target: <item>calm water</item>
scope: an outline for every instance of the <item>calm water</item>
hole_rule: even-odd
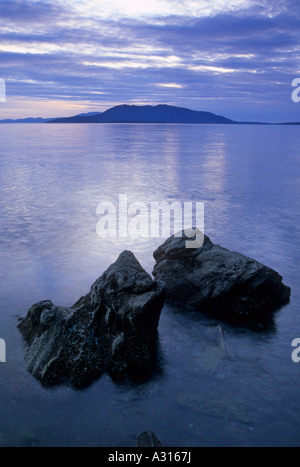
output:
[[[0,446],[135,446],[135,436],[146,430],[155,431],[165,446],[185,447],[200,446],[295,446],[300,445],[299,366],[291,361],[291,341],[300,336],[300,222],[300,133],[297,127],[158,125],[1,125],[0,130],[0,265],[0,337],[7,341],[7,364],[0,364]],[[152,252],[163,240],[104,240],[96,237],[96,208],[99,201],[116,199],[120,192],[142,201],[205,201],[206,217],[206,232],[214,242],[257,259],[280,272],[292,290],[292,302],[277,314],[271,328],[261,333],[231,327],[223,323],[224,345],[216,323],[195,312],[165,305],[159,329],[161,358],[161,372],[150,381],[139,385],[129,384],[116,385],[105,376],[83,392],[64,387],[46,390],[27,373],[23,359],[23,342],[16,328],[18,315],[25,315],[31,304],[47,298],[60,305],[71,305],[82,295],[88,292],[91,285],[124,249],[131,249],[150,273],[153,266]]]

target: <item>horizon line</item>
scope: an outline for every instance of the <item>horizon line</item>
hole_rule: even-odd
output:
[[[174,105],[159,103],[161,104],[117,104],[103,111],[97,111],[93,110],[65,117],[25,117],[7,118],[0,120],[0,124],[34,123],[38,124],[47,123],[52,123],[63,124],[61,123],[70,124],[105,124],[109,123],[116,124],[172,124],[194,124],[199,125],[203,124],[206,125],[210,124],[217,125],[215,124],[236,125],[263,125],[267,126],[286,125],[300,125],[300,122],[295,121],[279,122],[263,122],[242,120],[244,121],[233,120],[222,115],[209,111],[191,109],[187,107],[183,107]],[[135,121],[128,121],[124,120],[109,122],[65,122],[62,120],[67,120],[78,117],[82,117],[91,118],[95,116],[104,114],[108,111],[120,107],[127,107],[152,108],[165,107],[190,111],[191,112],[213,115],[217,117],[225,119],[229,121],[225,123],[208,123],[203,122],[199,123],[195,122],[179,122]],[[33,122],[28,122],[29,119]]]

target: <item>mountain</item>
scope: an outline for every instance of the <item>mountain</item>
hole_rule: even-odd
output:
[[[100,112],[89,112],[87,113],[83,113],[78,115],[79,118],[79,116],[82,117],[89,117],[101,114]]]
[[[238,122],[207,112],[194,111],[188,109],[166,105],[150,106],[121,105],[112,108],[102,113],[97,113],[94,115],[78,115],[67,118],[59,118],[51,121],[50,123],[157,123],[202,124],[233,124]]]
[[[42,118],[31,118],[12,120],[13,119],[0,120],[0,124],[5,123],[70,123],[142,123],[175,124],[226,124],[249,125],[300,125],[300,122],[282,123],[278,123],[246,122],[238,122],[209,112],[199,111],[194,111],[189,109],[167,105],[147,106],[125,105],[120,105],[107,110],[103,113],[95,112],[84,113],[70,117],[46,119]]]
[[[23,119],[10,119],[0,120],[0,124],[3,123],[30,123],[30,124],[34,123],[38,124],[43,123],[48,123],[58,119],[33,118],[25,118]],[[83,113],[78,115],[77,117],[90,117],[95,116],[100,114],[102,113],[96,112],[90,112],[88,113]]]
[[[27,118],[23,119],[18,119],[14,120],[12,119],[0,120],[0,124],[3,123],[41,123],[47,123],[51,121],[51,119],[37,118]]]

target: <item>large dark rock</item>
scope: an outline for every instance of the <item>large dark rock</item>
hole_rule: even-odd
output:
[[[291,290],[282,283],[282,278],[278,273],[254,260],[237,253],[230,251],[212,243],[209,238],[205,235],[203,247],[196,249],[186,248],[186,240],[183,232],[182,237],[171,237],[160,247],[155,251],[154,256],[156,263],[153,274],[157,280],[165,281],[167,298],[171,300],[195,307],[201,312],[212,314],[220,318],[245,322],[248,318],[258,320],[289,302]]]
[[[162,283],[153,281],[144,270],[131,252],[125,251],[111,267],[94,283],[89,294],[81,299],[73,306],[69,308],[55,306],[51,301],[43,301],[33,306],[18,326],[27,344],[25,357],[29,371],[46,386],[66,381],[77,387],[86,386],[106,371],[114,378],[143,375],[151,370],[155,354],[157,329],[164,300],[164,287]]]

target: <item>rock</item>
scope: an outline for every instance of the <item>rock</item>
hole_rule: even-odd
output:
[[[182,237],[173,236],[155,251],[154,256],[156,263],[153,274],[157,280],[165,281],[167,298],[173,301],[192,306],[204,313],[208,313],[224,319],[243,321],[250,319],[260,320],[264,316],[288,303],[290,296],[291,290],[282,283],[282,278],[278,273],[254,260],[237,253],[228,250],[212,243],[208,237],[204,235],[204,243],[202,247],[197,249],[187,249],[184,231]]]
[[[152,432],[144,432],[144,433],[137,437],[137,447],[162,447],[162,445],[160,441],[156,435]]]
[[[153,282],[152,278],[142,267],[131,252],[125,250],[111,267],[94,283],[89,294],[82,298],[73,306],[69,308],[56,306],[50,301],[44,301],[32,306],[27,315],[18,326],[26,342],[25,358],[28,369],[43,385],[49,386],[64,382],[68,382],[77,387],[85,387],[106,371],[114,378],[142,375],[151,370],[155,356],[157,329],[164,300],[164,285],[160,282]]]
[[[187,394],[183,393],[178,396],[177,401],[181,406],[211,417],[221,419],[227,420],[244,424],[249,424],[253,423],[252,417],[249,414],[247,407],[233,400],[217,399],[211,399],[204,395],[192,394]]]

